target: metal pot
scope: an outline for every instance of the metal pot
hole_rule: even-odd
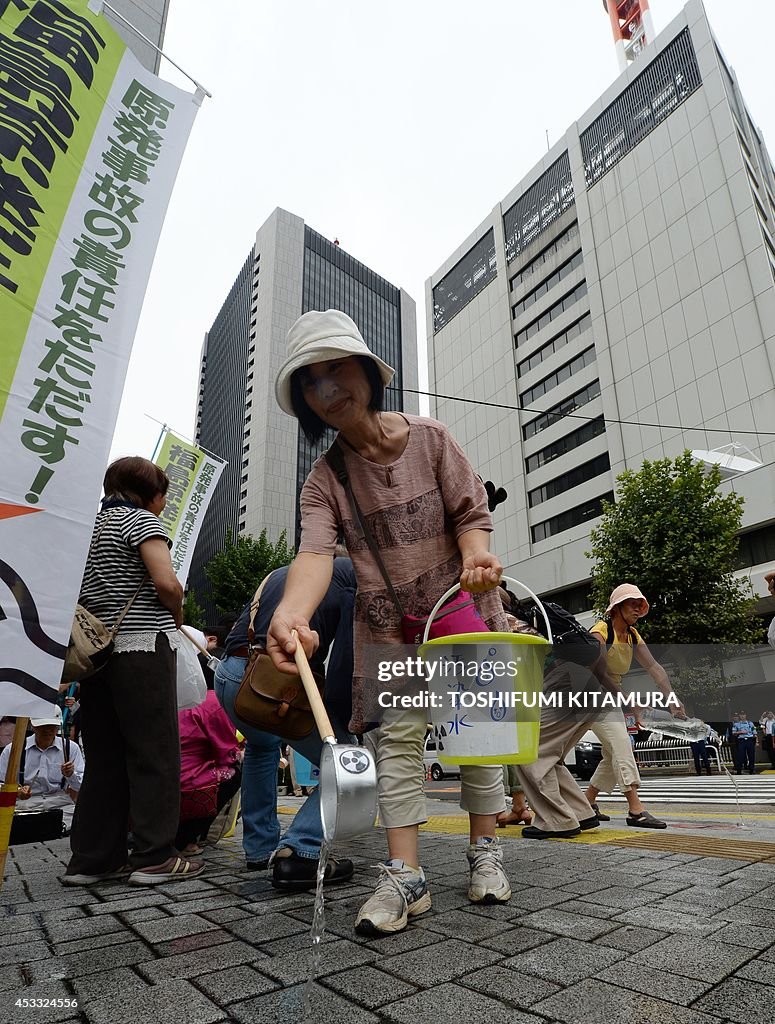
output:
[[[360,835],[371,830],[375,822],[377,810],[377,785],[376,766],[371,752],[367,747],[338,743],[303,649],[294,631],[293,637],[296,641],[295,661],[323,744],[320,763],[320,808],[324,840],[328,843]]]

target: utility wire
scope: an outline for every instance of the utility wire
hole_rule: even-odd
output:
[[[708,433],[720,433],[731,436],[746,435],[755,435],[775,436],[775,431],[757,430],[740,430],[725,427],[713,428],[698,425],[692,426],[645,422],[636,420],[623,420],[613,419],[603,416],[604,423],[628,426],[650,427],[662,429],[682,431],[698,431]],[[514,411],[533,412],[539,414],[550,414],[548,410],[541,410],[530,406],[512,405],[443,394],[408,388],[398,388],[390,386],[385,390],[400,391],[444,400]],[[572,418],[588,421],[599,419],[599,415],[590,416],[572,412],[558,413],[554,414],[557,422],[565,418]]]

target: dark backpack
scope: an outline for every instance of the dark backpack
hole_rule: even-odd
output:
[[[552,632],[554,644],[554,653],[556,657],[586,667],[595,663],[601,655],[601,645],[593,634],[582,626],[569,612],[557,604],[549,601],[542,601]],[[543,636],[548,639],[545,621],[537,605],[532,600],[520,603],[520,615]]]

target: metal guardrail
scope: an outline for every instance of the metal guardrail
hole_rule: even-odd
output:
[[[694,761],[690,745],[687,741],[669,737],[656,740],[635,741],[634,751],[639,767],[693,767]],[[717,745],[706,743],[706,750],[711,760],[715,762],[720,773],[724,764],[733,764],[731,749],[727,743]]]

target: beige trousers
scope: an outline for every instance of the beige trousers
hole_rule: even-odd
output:
[[[386,828],[401,827],[423,823],[427,820],[426,802],[424,790],[425,774],[423,762],[423,752],[427,721],[427,712],[421,708],[387,710],[379,727],[365,734],[364,740],[376,760],[380,824]],[[461,765],[461,808],[470,813],[486,815],[500,813],[504,806],[504,797],[502,767],[495,765]]]
[[[589,719],[579,722],[576,718],[559,716],[550,709],[542,713],[538,757],[534,763],[517,766],[527,801],[534,813],[533,825],[543,831],[563,831],[577,828],[580,821],[592,817],[594,812],[581,791],[576,781],[561,761],[590,727]]]
[[[590,785],[605,793],[611,793],[617,784],[623,794],[632,787],[638,787],[641,781],[623,714],[619,712],[613,712],[595,720],[588,726],[601,741],[603,757],[590,781]]]

